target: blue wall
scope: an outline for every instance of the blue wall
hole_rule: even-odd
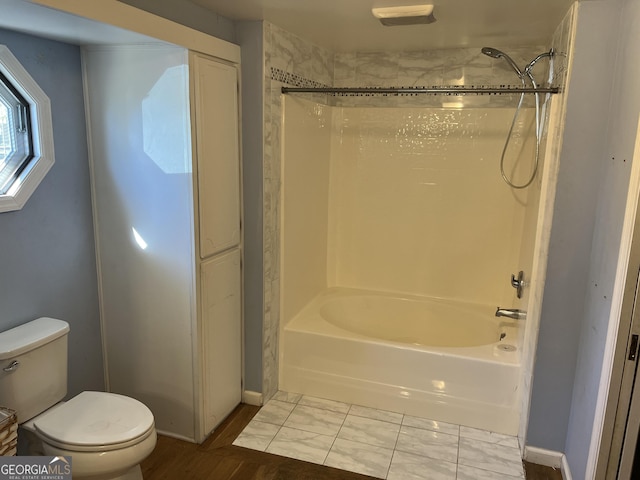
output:
[[[42,316],[49,316],[70,322],[71,332],[69,338],[69,396],[88,389],[103,390],[104,384],[100,332],[97,281],[91,203],[89,172],[80,54],[79,47],[0,29],[0,44],[6,45],[48,96],[51,102],[54,134],[55,164],[23,208],[14,212],[0,213],[0,330],[4,330]]]
[[[243,155],[244,259],[244,390],[262,392],[263,377],[262,373],[263,337],[263,220],[262,216],[263,190],[263,144],[261,140],[263,136],[263,90],[262,85],[264,80],[263,61],[263,23],[259,21],[253,22],[236,22],[236,33],[242,54],[242,151]]]

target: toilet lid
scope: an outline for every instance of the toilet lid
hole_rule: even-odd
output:
[[[78,395],[52,411],[36,419],[34,423],[36,430],[45,436],[61,443],[69,445],[90,446],[117,444],[124,443],[143,435],[153,426],[154,418],[150,410],[142,403],[132,398],[112,393],[86,391]]]

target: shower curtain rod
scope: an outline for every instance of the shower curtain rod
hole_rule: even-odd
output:
[[[289,87],[283,86],[281,90],[283,94],[296,93],[315,93],[342,94],[385,95],[444,94],[454,95],[465,94],[474,94],[478,95],[489,94],[515,94],[520,93],[531,94],[535,93],[544,94],[555,94],[559,93],[559,87],[540,87],[536,88],[514,87],[470,87],[460,86],[440,87],[436,86],[432,87],[417,87],[413,88],[395,87],[390,88],[362,87],[337,88],[331,87]]]

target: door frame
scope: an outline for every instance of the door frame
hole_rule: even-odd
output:
[[[631,401],[633,382],[633,375],[628,367],[624,376],[628,347],[631,339],[632,319],[636,290],[636,282],[640,265],[640,210],[638,206],[640,198],[640,118],[637,130],[622,233],[614,286],[599,388],[586,473],[586,478],[616,479],[618,467],[616,458],[620,458],[624,428],[620,434],[620,419],[624,418],[625,425]]]

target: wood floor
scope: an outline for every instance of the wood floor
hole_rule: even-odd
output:
[[[260,408],[241,404],[234,411],[203,444],[198,445],[159,435],[155,451],[141,464],[144,480],[329,480],[370,480],[371,477],[292,459],[234,446],[232,442]],[[527,480],[563,480],[560,472],[547,467],[525,463],[526,476]]]

